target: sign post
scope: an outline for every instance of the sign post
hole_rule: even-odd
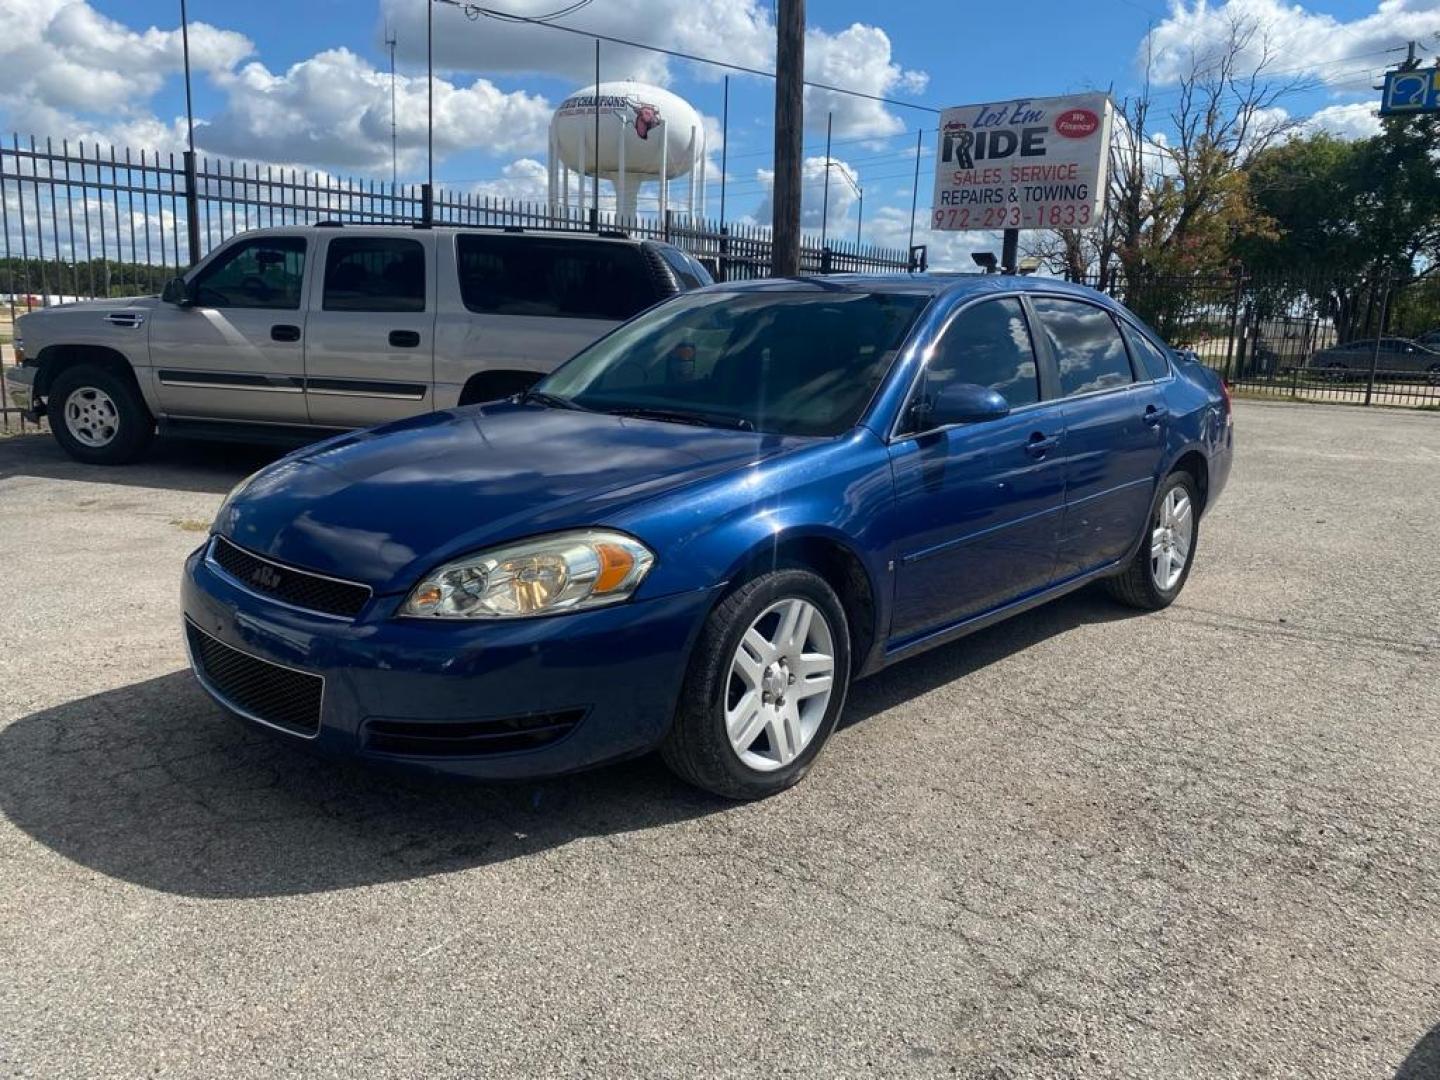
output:
[[[1009,274],[1017,270],[1019,230],[1043,228],[1086,228],[1099,224],[1104,206],[1113,109],[1108,95],[1099,93],[1053,98],[1033,98],[948,108],[942,113],[931,227],[944,231],[1003,231],[1002,268]]]

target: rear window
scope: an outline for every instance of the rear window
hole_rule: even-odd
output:
[[[1156,380],[1165,378],[1169,373],[1169,364],[1163,352],[1146,336],[1128,324],[1121,322],[1124,334],[1131,349],[1132,355],[1138,366],[1148,378]]]
[[[680,279],[683,287],[687,290],[713,284],[713,280],[703,266],[684,253],[673,247],[661,246],[658,249],[662,257]]]
[[[462,302],[473,312],[499,315],[626,320],[655,301],[654,289],[639,247],[627,244],[509,235],[463,234],[457,237],[457,259]]]

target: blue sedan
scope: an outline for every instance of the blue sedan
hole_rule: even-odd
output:
[[[183,589],[184,631],[197,679],[229,711],[330,753],[488,779],[554,775],[655,750],[688,781],[728,797],[761,798],[801,779],[836,726],[850,681],[1098,580],[1125,605],[1159,610],[1177,598],[1195,560],[1202,516],[1221,494],[1231,466],[1232,418],[1225,387],[1211,371],[1179,356],[1122,306],[1092,290],[1032,277],[917,277],[778,280],[707,287],[650,310],[603,338],[521,396],[335,437],[282,459],[242,482],[224,502],[207,542],[187,560]]]

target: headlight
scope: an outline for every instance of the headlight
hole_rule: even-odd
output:
[[[539,537],[484,551],[438,567],[416,586],[401,609],[400,615],[446,618],[501,618],[535,616],[602,606],[622,601],[631,596],[655,561],[653,553],[629,535],[603,530],[585,530]]]

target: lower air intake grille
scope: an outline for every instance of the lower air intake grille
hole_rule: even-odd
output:
[[[370,720],[364,727],[365,748],[371,752],[416,757],[474,757],[538,749],[558,741],[573,730],[583,716],[583,709],[510,717],[492,720],[445,722],[399,720]]]
[[[211,690],[233,709],[263,722],[299,735],[312,736],[318,733],[324,680],[317,676],[268,662],[233,648],[208,635],[187,620],[186,628],[191,654],[198,673]]]

